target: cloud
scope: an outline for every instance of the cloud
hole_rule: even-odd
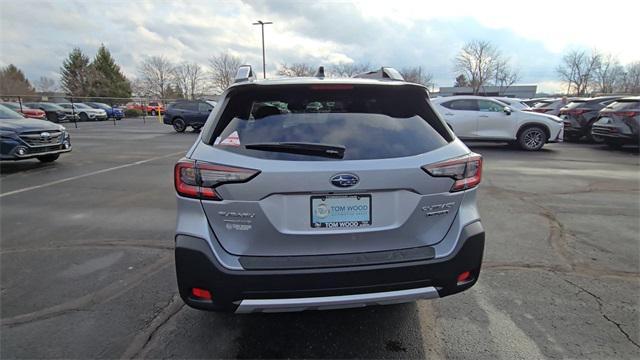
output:
[[[520,70],[522,83],[539,83],[541,90],[553,91],[557,87],[555,70],[560,60],[562,52],[572,48],[597,48],[618,55],[623,62],[640,59],[640,47],[631,46],[630,36],[618,35],[634,33],[635,29],[631,8],[638,6],[626,4],[630,11],[616,11],[616,27],[587,26],[583,24],[601,23],[601,11],[583,5],[578,11],[574,4],[541,0],[534,5],[526,7],[486,1],[481,4],[476,1],[458,0],[453,4],[445,2],[413,2],[378,0],[343,2],[257,0],[237,2],[186,0],[182,1],[123,0],[65,1],[4,0],[0,18],[1,53],[0,64],[15,63],[33,80],[43,76],[56,77],[63,60],[74,47],[78,47],[91,57],[102,42],[109,48],[127,76],[135,77],[137,66],[145,56],[162,55],[176,62],[191,61],[207,66],[210,56],[226,50],[259,68],[262,61],[260,28],[251,24],[259,19],[275,22],[265,27],[267,71],[274,74],[280,63],[305,62],[316,65],[355,62],[402,67],[419,65],[433,74],[437,85],[445,86],[453,84],[452,58],[465,42],[474,39],[491,40]],[[27,8],[29,17],[40,21],[23,21]]]

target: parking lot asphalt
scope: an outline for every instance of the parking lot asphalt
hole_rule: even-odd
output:
[[[446,298],[415,303],[345,310],[276,314],[240,315],[202,312],[184,306],[177,294],[172,252],[175,221],[175,197],[172,182],[172,166],[197,138],[196,132],[178,133],[154,120],[127,119],[117,123],[80,123],[77,130],[69,125],[74,149],[51,165],[35,161],[1,163],[0,192],[0,262],[1,297],[0,358],[488,358],[636,358],[640,352],[639,306],[640,292],[640,171],[637,149],[610,150],[593,144],[550,144],[537,153],[519,151],[500,144],[470,144],[473,150],[485,156],[484,178],[479,191],[479,206],[487,236],[483,270],[478,282],[471,290]]]

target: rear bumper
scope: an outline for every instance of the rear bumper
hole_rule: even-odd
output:
[[[448,296],[465,290],[473,286],[479,277],[484,247],[484,230],[479,220],[465,226],[459,234],[454,251],[444,257],[421,260],[392,257],[374,257],[374,262],[364,265],[321,268],[300,268],[284,270],[243,270],[230,269],[222,265],[205,239],[177,234],[175,254],[178,285],[181,297],[189,306],[199,309],[244,313],[251,312],[266,312],[297,311],[311,309],[329,309],[404,302]],[[207,289],[214,299],[208,302],[191,296],[191,288]],[[456,282],[458,275],[467,271],[471,272],[471,278],[461,283]]]

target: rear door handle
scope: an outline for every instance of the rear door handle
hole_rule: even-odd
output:
[[[482,115],[478,116],[481,117],[488,118],[488,115]]]
[[[445,115],[449,115],[450,116],[455,114],[452,113],[445,113]]]

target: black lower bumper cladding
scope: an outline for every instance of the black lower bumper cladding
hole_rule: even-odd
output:
[[[240,270],[229,270],[219,263],[205,240],[185,235],[177,235],[175,254],[177,278],[181,297],[189,306],[199,309],[221,311],[235,311],[240,300],[251,299],[270,299],[316,297],[361,294],[419,288],[432,286],[436,288],[440,297],[451,295],[465,290],[474,285],[479,276],[484,246],[484,229],[479,221],[465,227],[459,240],[458,246],[452,255],[445,258],[433,259],[433,252],[424,248],[416,248],[425,258],[419,260],[412,256],[388,256],[358,257],[359,261],[370,260],[376,264],[349,266],[344,266],[344,256],[338,261],[339,267],[301,268],[302,261],[292,261],[295,265],[292,269]],[[212,301],[199,300],[191,295],[191,288],[199,288],[211,291]],[[457,281],[457,276],[466,271],[471,272],[471,279],[459,285]],[[266,262],[271,266],[275,265],[281,266],[280,262]]]

